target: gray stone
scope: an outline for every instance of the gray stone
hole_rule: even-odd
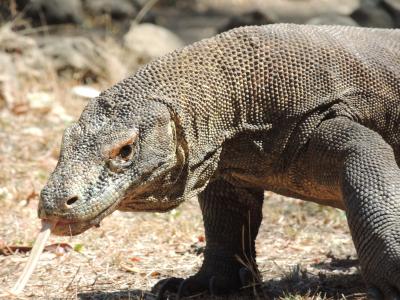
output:
[[[394,28],[395,24],[394,20],[390,13],[381,6],[382,5],[376,6],[365,3],[359,7],[351,16],[356,22],[362,26],[366,27],[387,28]]]
[[[94,16],[104,15],[105,14],[110,15],[114,19],[122,19],[131,18],[135,16],[137,12],[133,2],[129,0],[84,0],[84,6],[88,13]]]
[[[27,78],[28,79],[36,78],[40,79],[44,72],[48,72],[50,68],[48,61],[39,48],[35,40],[29,37],[21,35],[11,30],[9,26],[0,27],[0,53],[3,53],[9,56],[13,63],[13,67],[18,78],[21,79]]]
[[[113,81],[119,80],[126,75],[126,70],[114,54],[109,51],[108,48],[85,37],[65,37],[51,36],[40,41],[40,45],[44,54],[51,59],[55,70],[60,74],[66,74],[78,80],[87,81],[96,81],[101,79],[105,79]]]
[[[12,108],[16,101],[20,101],[26,95],[22,95],[21,87],[28,82],[35,82],[35,84],[46,84],[46,80],[51,72],[50,64],[38,47],[36,41],[30,37],[24,36],[12,31],[9,26],[1,26],[0,31],[0,108]]]
[[[316,25],[336,25],[355,26],[359,26],[356,21],[355,21],[351,18],[347,16],[340,15],[334,14],[328,14],[326,15],[319,16],[311,19],[307,22],[307,24]]]
[[[377,6],[381,4],[383,0],[361,0],[360,5],[361,6]]]
[[[394,10],[399,11],[400,13],[400,0],[383,0],[383,2]]]
[[[384,2],[383,4],[386,9],[390,12],[395,20],[395,24],[399,29],[400,25],[400,0],[383,0]]]
[[[78,24],[82,22],[83,14],[81,0],[34,0],[28,1],[20,0],[19,2],[18,9],[23,12],[24,16],[31,19],[34,25],[56,24],[69,23],[73,23]]]
[[[127,53],[126,58],[131,59],[130,64],[130,68],[133,69],[139,64],[144,64],[155,58],[159,57],[183,46],[183,43],[179,37],[167,29],[163,27],[148,23],[143,23],[141,24],[132,24],[130,29],[124,37],[124,46]]]
[[[324,14],[328,14],[332,13],[342,15],[350,15],[354,10],[358,8],[360,4],[360,0],[299,0],[295,1],[291,0],[248,0],[244,1],[232,0],[196,0],[195,3],[198,11],[214,11],[237,15],[256,10],[266,14],[278,22],[290,22],[303,23],[310,19]]]
[[[238,27],[243,26],[258,25],[262,25],[271,24],[275,23],[275,20],[269,16],[264,14],[264,13],[258,11],[254,11],[252,12],[246,13],[244,14],[231,17],[225,24],[218,29],[218,33],[225,31]]]

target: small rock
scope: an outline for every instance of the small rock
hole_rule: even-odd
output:
[[[8,187],[0,187],[0,201],[11,201],[13,197],[12,193],[6,188]]]
[[[51,94],[44,92],[31,92],[33,93],[28,93],[26,98],[29,104],[31,111],[34,111],[44,113],[48,113],[52,108],[52,103],[54,99],[53,98]]]
[[[29,128],[24,128],[22,131],[23,134],[31,135],[33,136],[42,137],[44,136],[43,131],[41,128],[35,127],[27,127]]]
[[[100,95],[100,91],[92,87],[86,86],[76,86],[72,88],[72,93],[77,96],[84,98],[90,98],[88,99],[94,98]]]
[[[60,103],[55,103],[53,106],[48,118],[49,120],[50,121],[56,123],[60,121],[62,121],[68,123],[72,122],[75,119],[65,111],[64,107],[59,104]]]
[[[134,61],[129,64],[134,67],[138,64],[143,64],[148,62],[153,59],[173,51],[174,50],[183,47],[183,43],[179,37],[174,34],[174,33],[163,27],[148,23],[144,23],[140,24],[132,24],[130,29],[124,37],[124,46],[128,53],[124,57],[133,57]]]
[[[103,79],[114,81],[121,79],[126,73],[125,68],[117,58],[105,47],[100,43],[96,43],[84,37],[64,37],[52,36],[43,39],[40,44],[44,54],[52,59],[53,66],[58,73],[62,75],[67,73],[67,77],[71,77],[78,80],[85,81],[96,81]]]

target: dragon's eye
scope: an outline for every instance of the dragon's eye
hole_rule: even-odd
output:
[[[131,155],[133,151],[133,149],[132,145],[124,145],[124,146],[120,148],[118,156],[119,156],[123,159],[129,159],[129,158]]]
[[[137,148],[137,144],[138,134],[137,130],[132,132],[128,132],[129,134],[118,140],[114,140],[113,143],[107,144],[102,147],[102,155],[108,159],[108,160],[114,164],[117,164],[127,166],[134,156],[136,152]]]

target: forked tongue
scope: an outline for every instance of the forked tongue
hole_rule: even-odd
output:
[[[42,227],[32,248],[31,253],[26,264],[24,269],[18,280],[12,289],[10,293],[17,294],[22,292],[33,272],[37,265],[40,256],[45,246],[45,244],[49,237],[52,229],[55,225],[55,223],[51,223],[46,221],[42,221]]]

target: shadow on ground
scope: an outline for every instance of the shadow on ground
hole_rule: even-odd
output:
[[[187,298],[192,300],[197,299],[233,300],[268,299],[314,299],[318,296],[324,299],[365,299],[365,288],[361,276],[357,270],[358,261],[354,259],[337,259],[332,257],[329,262],[324,262],[312,265],[314,271],[311,272],[298,266],[294,268],[281,278],[264,281],[261,286],[244,289],[239,293],[235,295],[220,297],[212,297],[208,295],[200,295]],[[83,300],[116,300],[129,299],[154,300],[156,296],[144,290],[122,290],[109,292],[105,291],[89,291],[78,294],[78,299]],[[172,295],[168,299],[176,299]]]

